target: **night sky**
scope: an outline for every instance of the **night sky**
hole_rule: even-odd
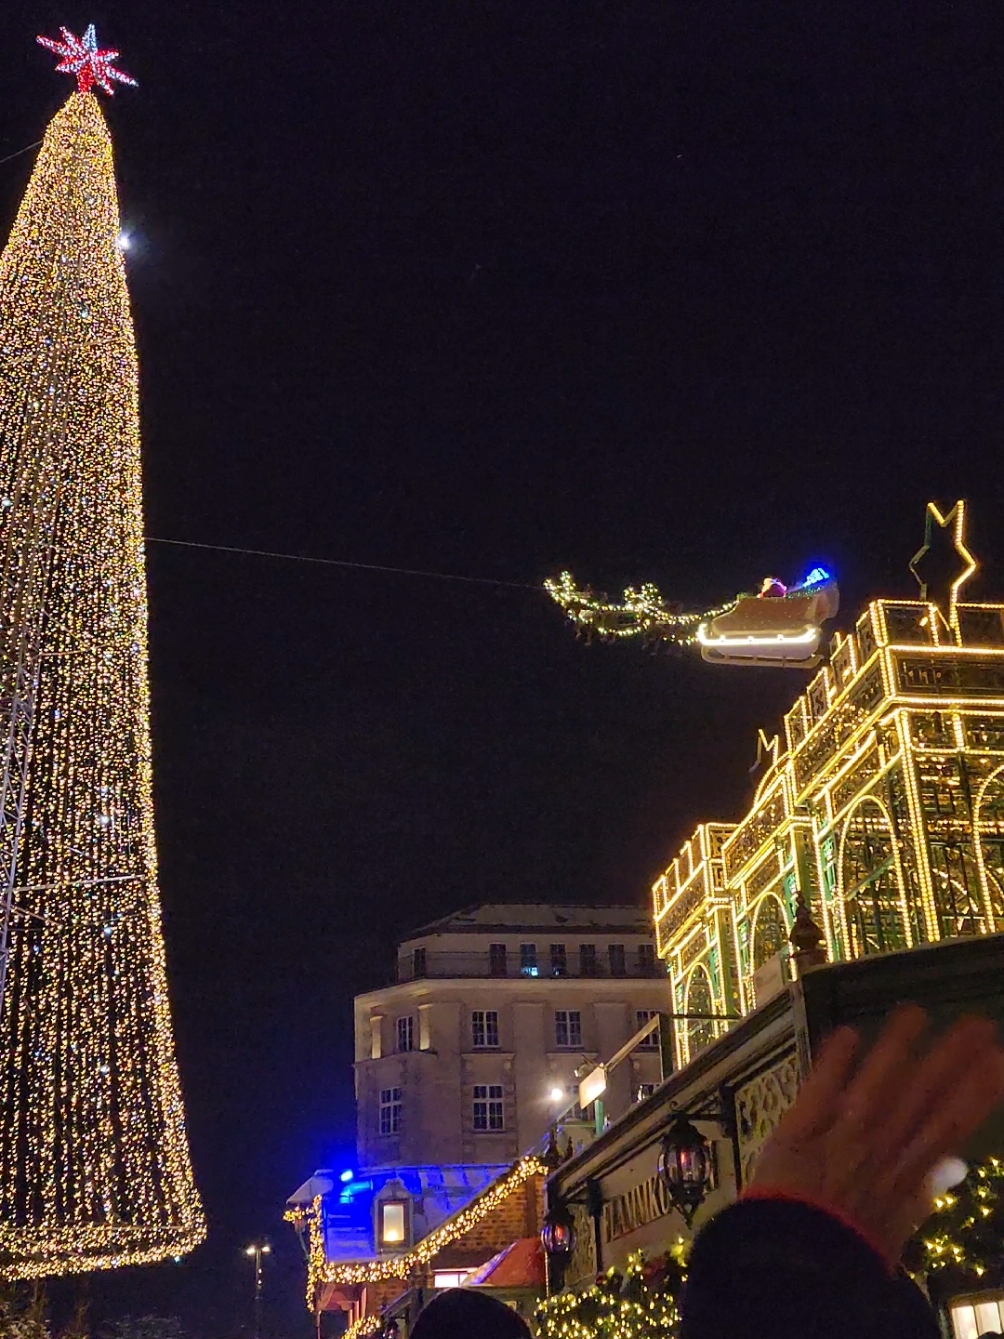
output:
[[[697,608],[823,561],[840,575],[846,627],[868,596],[915,593],[906,562],[920,543],[925,500],[971,499],[971,542],[985,563],[973,597],[1004,594],[1001,502],[1004,181],[999,4],[851,4],[441,0],[200,6],[47,0],[7,5],[0,62],[0,158],[36,140],[71,86],[33,36],[93,22],[140,84],[105,104],[115,139],[141,366],[148,534],[495,580],[499,586],[149,546],[156,795],[170,979],[196,1175],[211,1219],[210,1241],[187,1263],[100,1282],[96,1307],[177,1312],[214,1337],[249,1321],[250,1266],[239,1250],[256,1233],[276,1243],[269,1282],[275,1326],[302,1324],[298,1246],[280,1219],[284,1197],[320,1164],[352,1165],[351,995],[389,980],[392,941],[410,927],[479,900],[646,901],[651,881],[699,819],[738,817],[750,795],[758,726],[774,726],[805,677],[578,643],[538,584],[561,567],[611,593],[644,578]],[[31,167],[33,152],[0,165],[0,211],[6,232]]]

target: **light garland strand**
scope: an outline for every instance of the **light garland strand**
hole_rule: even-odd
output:
[[[380,1334],[383,1329],[383,1323],[380,1315],[368,1315],[360,1318],[351,1324],[344,1332],[342,1339],[365,1339],[369,1336]]]
[[[669,1339],[677,1334],[679,1322],[677,1299],[685,1277],[685,1247],[678,1240],[663,1261],[646,1265],[644,1254],[640,1251],[630,1254],[623,1275],[613,1267],[598,1277],[594,1284],[580,1292],[562,1292],[538,1305],[534,1318],[539,1339]]]
[[[620,603],[610,601],[605,594],[596,594],[588,588],[577,588],[569,571],[563,571],[557,579],[547,578],[543,587],[576,626],[577,632],[588,639],[595,635],[602,640],[617,640],[636,636],[647,642],[687,646],[696,644],[698,627],[734,609],[738,601],[732,600],[715,608],[699,612],[684,613],[679,607],[664,600],[655,584],[647,583],[638,588],[627,587]]]
[[[913,1244],[915,1257],[919,1255],[923,1272],[934,1273],[952,1267],[980,1277],[992,1268],[1000,1268],[1004,1258],[1004,1161],[992,1156],[984,1163],[972,1169],[960,1186],[935,1200],[935,1213],[922,1228]]]
[[[0,265],[0,668],[0,729],[8,731],[18,632],[30,619],[41,622],[42,640],[25,829],[18,854],[18,904],[32,915],[16,920],[0,1032],[0,1275],[27,1278],[152,1262],[189,1251],[206,1233],[191,1170],[168,1001],[153,819],[137,362],[119,235],[118,207],[109,132],[94,95],[74,93],[52,120]]]

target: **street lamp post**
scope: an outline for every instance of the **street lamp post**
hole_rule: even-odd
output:
[[[254,1287],[254,1331],[255,1339],[261,1339],[261,1315],[263,1295],[263,1280],[262,1257],[270,1253],[271,1248],[268,1242],[255,1241],[245,1248],[245,1254],[249,1257],[253,1257],[255,1264]]]

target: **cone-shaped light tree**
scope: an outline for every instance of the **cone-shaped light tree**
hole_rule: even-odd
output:
[[[61,67],[77,74],[78,89],[51,121],[0,266],[0,895],[4,914],[0,931],[0,1274],[16,1279],[153,1261],[190,1250],[206,1231],[190,1164],[168,1002],[152,810],[146,607],[136,353],[122,256],[110,136],[92,87],[127,82],[88,30],[82,41],[44,42],[65,57]]]

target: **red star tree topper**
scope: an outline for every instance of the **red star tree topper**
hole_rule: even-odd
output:
[[[112,63],[120,54],[115,50],[100,50],[97,45],[95,25],[90,24],[80,40],[65,28],[61,28],[63,42],[38,35],[37,42],[63,58],[56,68],[60,72],[73,73],[77,76],[78,90],[82,93],[88,93],[96,83],[108,94],[113,94],[112,80],[137,87],[137,81],[115,67]]]

